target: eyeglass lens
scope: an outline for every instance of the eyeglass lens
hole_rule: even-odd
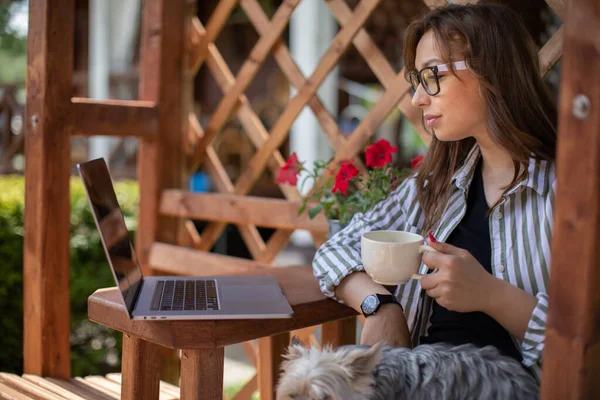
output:
[[[413,89],[416,91],[420,82],[422,84],[425,91],[430,95],[435,95],[439,90],[439,85],[437,76],[435,72],[434,67],[427,67],[418,72],[415,71],[410,74],[410,79]]]

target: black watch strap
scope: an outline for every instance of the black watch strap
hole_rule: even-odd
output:
[[[377,293],[368,296],[364,299],[361,305],[361,310],[364,316],[367,317],[376,313],[382,305],[387,304],[397,304],[402,309],[403,309],[395,296],[390,294],[383,294]]]

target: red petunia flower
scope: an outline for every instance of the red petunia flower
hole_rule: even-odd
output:
[[[297,154],[294,152],[286,161],[285,166],[281,167],[275,180],[276,183],[287,183],[293,185],[297,185],[298,176],[299,170],[300,172],[301,165],[298,161]]]
[[[365,152],[367,166],[374,168],[381,167],[385,166],[392,161],[392,154],[396,152],[398,148],[396,146],[392,146],[388,141],[384,139],[380,139],[368,147]]]
[[[349,180],[358,175],[359,171],[351,162],[347,161],[341,163],[340,168],[335,178],[335,184],[332,189],[332,193],[336,193],[338,191],[345,195],[347,193]]]
[[[423,159],[423,155],[420,155],[412,159],[411,160],[411,168],[413,169],[417,168],[422,161]]]

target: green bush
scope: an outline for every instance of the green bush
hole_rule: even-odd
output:
[[[102,374],[119,370],[121,355],[121,334],[91,322],[87,319],[87,297],[98,288],[115,285],[108,265],[81,181],[75,178],[71,180],[70,255],[71,351],[72,375],[77,376],[92,374]],[[23,288],[22,272],[23,262],[23,245],[24,181],[22,177],[0,177],[0,260],[2,260],[2,272],[0,276],[0,308],[2,315],[0,322],[0,349],[0,371],[22,373],[23,363],[23,310],[22,306]],[[115,185],[118,199],[123,211],[128,228],[133,236],[136,226],[137,216],[138,188],[136,182],[117,182]]]

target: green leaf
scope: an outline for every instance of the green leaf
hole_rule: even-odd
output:
[[[308,214],[310,219],[313,219],[317,214],[323,210],[323,205],[320,204],[316,206],[310,209],[309,208]]]
[[[306,202],[304,202],[300,208],[299,207],[298,214],[296,215],[300,215],[305,211],[306,207]]]

